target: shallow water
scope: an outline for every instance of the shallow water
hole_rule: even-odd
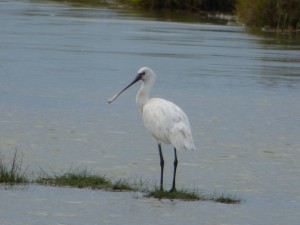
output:
[[[73,167],[88,168],[97,173],[132,179],[141,177],[150,182],[159,180],[159,158],[155,141],[145,130],[135,105],[135,95],[139,84],[125,92],[112,104],[107,104],[106,100],[131,81],[139,67],[146,65],[157,71],[158,79],[152,96],[160,96],[176,102],[189,116],[197,152],[179,152],[178,187],[192,188],[196,187],[206,193],[226,193],[235,194],[244,200],[240,205],[227,205],[208,202],[186,202],[138,198],[132,193],[113,193],[98,191],[46,187],[34,185],[10,190],[0,189],[0,224],[215,224],[298,224],[300,220],[300,158],[299,154],[300,148],[300,43],[299,38],[291,36],[247,33],[242,27],[207,23],[190,23],[170,22],[134,14],[123,9],[76,7],[66,4],[32,1],[1,1],[0,9],[0,151],[8,158],[16,148],[23,156],[23,163],[29,172],[39,173],[41,168],[46,171],[65,171]],[[166,162],[166,188],[171,184],[173,154],[171,146],[163,146]]]

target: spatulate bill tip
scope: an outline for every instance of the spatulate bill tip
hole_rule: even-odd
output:
[[[108,103],[112,103],[117,97],[119,95],[114,95],[114,96],[108,99],[107,100]]]
[[[111,104],[110,103],[114,100],[112,99],[107,99],[107,103]]]

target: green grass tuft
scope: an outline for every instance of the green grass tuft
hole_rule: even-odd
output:
[[[113,182],[105,176],[93,174],[85,169],[86,170],[82,170],[76,169],[78,170],[72,170],[64,174],[51,176],[47,174],[43,171],[46,176],[38,178],[35,182],[39,184],[57,186],[63,187],[64,186],[80,188],[101,189],[111,190],[116,191],[129,191],[134,190],[126,180],[118,180],[115,182]]]
[[[237,198],[239,197],[228,195],[230,194],[222,194],[219,196],[213,196],[211,199],[212,201],[226,204],[237,204],[241,203],[241,199]]]
[[[42,177],[36,180],[37,183],[46,185],[59,186],[65,186],[81,188],[87,188],[98,189],[105,188],[110,185],[110,183],[106,178],[102,176],[98,176],[90,174],[85,170],[84,171],[80,171],[76,172],[72,171],[66,173],[62,175],[54,175],[53,177],[49,176],[45,177]]]
[[[241,202],[241,200],[235,196],[232,196],[228,194],[215,195],[217,194],[211,195],[206,195],[199,192],[195,190],[188,190],[182,189],[174,192],[164,191],[159,190],[161,189],[156,188],[152,191],[150,191],[144,196],[149,197],[151,197],[161,199],[176,199],[188,201],[199,201],[197,200],[204,201],[211,201],[228,204],[237,204]]]
[[[11,184],[9,185],[20,184],[24,184],[29,182],[25,175],[26,170],[23,170],[22,165],[22,155],[20,159],[18,156],[17,150],[15,150],[15,151],[12,158],[9,163],[7,162],[6,161],[3,155],[0,155],[0,183]]]
[[[107,179],[107,178],[103,176],[99,176],[92,174],[86,170],[78,171],[80,170],[71,170],[61,175],[57,175],[51,176],[47,174],[44,172],[46,176],[38,178],[35,183],[46,185],[57,186],[65,186],[81,188],[87,188],[98,189],[105,188],[110,185],[110,183]]]
[[[147,194],[144,196],[151,197],[152,197],[160,199],[177,199],[181,200],[192,201],[201,200],[200,196],[194,191],[181,190],[172,192],[167,191],[163,191],[157,188],[156,188],[152,191],[151,191]]]
[[[142,179],[136,179],[132,182],[130,182],[125,179],[110,179],[106,176],[98,175],[92,173],[86,169],[82,170],[78,169],[71,169],[67,172],[61,175],[55,174],[51,176],[41,169],[43,173],[43,175],[36,179],[31,181],[27,178],[23,169],[22,168],[22,158],[18,157],[17,151],[15,151],[13,156],[9,163],[5,160],[4,156],[0,154],[0,183],[9,184],[20,184],[33,183],[45,185],[64,187],[84,188],[97,189],[95,190],[101,189],[111,191],[132,191],[144,193],[146,197],[151,197],[159,199],[175,199],[187,201],[195,201],[199,200],[206,201],[212,201],[229,204],[236,204],[241,202],[241,200],[235,196],[231,196],[227,194],[215,195],[217,194],[210,195],[206,195],[199,192],[200,191],[182,189],[174,192],[162,191],[155,185],[151,185]]]
[[[135,191],[138,190],[134,188],[133,185],[132,185],[127,181],[123,179],[119,179],[121,180],[118,180],[112,183],[111,189],[115,191]]]

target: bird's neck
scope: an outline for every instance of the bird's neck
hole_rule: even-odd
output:
[[[143,82],[141,87],[138,92],[136,96],[136,103],[139,109],[140,113],[144,112],[143,111],[143,108],[146,103],[147,103],[149,99],[149,95],[152,88],[154,84],[155,80],[154,79],[152,80],[148,80],[145,82]]]

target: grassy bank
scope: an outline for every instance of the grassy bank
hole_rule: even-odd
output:
[[[263,27],[269,30],[284,31],[288,30],[293,31],[300,29],[300,0],[237,0],[236,7],[236,13],[240,21],[248,26],[253,27]]]
[[[239,21],[250,27],[264,28],[268,30],[281,31],[294,31],[300,29],[300,0],[163,0],[119,0],[119,1],[128,3],[139,8],[150,10],[178,10],[196,13],[202,12],[229,13],[238,17]]]
[[[97,6],[110,5],[114,5],[118,4],[129,5],[149,10],[181,10],[195,12],[201,11],[212,12],[233,12],[235,7],[236,0],[114,0],[110,1],[102,0],[54,0],[52,1],[60,2],[65,3],[63,2],[68,2],[78,6],[83,5]],[[45,0],[50,1],[52,0]]]
[[[87,5],[95,7],[109,7],[116,8],[120,6],[132,8],[140,10],[144,12],[159,12],[159,15],[166,14],[173,12],[182,12],[190,14],[201,15],[216,14],[225,13],[237,16],[238,21],[250,27],[259,28],[264,28],[264,30],[283,31],[295,31],[300,30],[300,0],[114,0],[110,1],[100,0],[51,0],[57,2],[70,3],[75,6],[85,6]],[[223,17],[216,17],[220,19]]]
[[[10,160],[6,158],[2,155],[0,155],[0,181],[3,185],[34,184],[63,187],[85,188],[97,190],[116,191],[131,191],[144,193],[144,197],[151,197],[161,199],[176,199],[188,201],[194,201],[198,200],[207,201],[211,201],[229,204],[235,204],[240,203],[241,200],[237,197],[223,194],[219,195],[205,195],[195,190],[190,190],[182,189],[175,192],[162,191],[155,185],[150,185],[141,179],[130,182],[125,179],[119,179],[109,178],[106,176],[94,174],[86,169],[80,170],[81,169],[70,170],[61,174],[56,174],[54,173],[50,175],[41,169],[41,174],[36,179],[31,179],[26,176],[22,163],[22,155],[20,158],[16,150]]]
[[[167,9],[168,10],[181,10],[193,12],[205,11],[208,12],[232,12],[234,9],[236,0],[118,0],[118,1],[136,6],[144,9],[159,10]]]

